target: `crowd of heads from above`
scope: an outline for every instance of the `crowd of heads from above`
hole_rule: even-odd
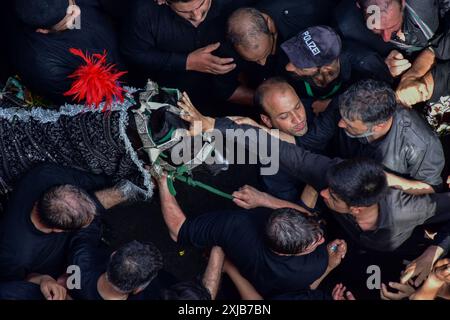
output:
[[[229,275],[222,280],[233,284],[241,299],[309,300],[402,299],[450,299],[450,200],[448,167],[450,120],[450,2],[445,0],[243,0],[143,0],[106,2],[99,0],[13,0],[0,17],[9,25],[5,35],[8,76],[0,94],[0,197],[0,299],[95,300],[191,300],[236,299],[236,293],[221,285],[222,273]],[[105,234],[113,211],[141,204],[161,214],[166,227],[151,224],[146,237],[136,231],[148,222],[123,219],[121,229],[112,231],[128,239],[114,246]],[[366,285],[366,265],[369,259],[395,272],[387,286],[379,275],[375,294]],[[181,249],[208,252],[193,274],[182,277],[190,268],[173,273],[177,263],[199,264],[182,250],[173,258],[173,239]],[[69,284],[70,266],[77,266],[82,274],[76,286]],[[187,202],[197,202],[209,209],[193,213]],[[265,175],[263,171],[276,160],[276,173]],[[250,163],[251,155],[256,153],[257,163]],[[191,189],[188,196],[176,190]],[[208,183],[196,179],[206,175]],[[411,261],[405,266],[398,261]]]

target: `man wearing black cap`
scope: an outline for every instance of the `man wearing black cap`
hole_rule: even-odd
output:
[[[106,50],[108,54],[109,62],[120,63],[117,44],[113,28],[107,18],[101,13],[97,7],[87,4],[83,6],[77,6],[74,0],[15,0],[15,12],[18,21],[13,24],[14,28],[10,55],[14,66],[26,85],[34,92],[40,94],[57,105],[68,101],[63,95],[68,89],[69,91],[72,81],[67,77],[80,67],[82,60],[74,56],[69,52],[70,48],[82,49],[90,54],[101,53]]]
[[[244,7],[237,10],[228,18],[227,29],[227,35],[231,48],[226,48],[235,59],[236,67],[230,74],[221,77],[221,82],[229,86],[238,81],[238,74],[244,75],[246,86],[252,90],[260,85],[263,81],[275,76],[282,76],[285,72],[284,67],[287,62],[287,57],[281,49],[280,44],[294,35],[305,27],[328,22],[330,18],[333,1],[327,0],[312,1],[298,0],[266,1],[259,1],[254,7]],[[324,11],[323,8],[330,8],[330,11]]]
[[[296,87],[301,97],[309,97],[314,99],[313,110],[318,113],[326,109],[332,99],[345,90],[353,83],[360,79],[371,78],[388,82],[392,81],[389,71],[380,56],[370,52],[353,43],[342,43],[338,34],[331,28],[327,26],[314,26],[302,31],[294,37],[280,45],[289,58],[289,62],[285,68],[296,81]]]

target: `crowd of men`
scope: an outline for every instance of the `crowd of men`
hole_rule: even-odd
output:
[[[205,271],[193,281],[181,282],[165,270],[161,251],[152,243],[132,241],[113,251],[102,239],[102,218],[111,208],[135,198],[129,180],[116,184],[101,175],[48,163],[35,167],[17,182],[0,221],[0,299],[98,300],[157,299],[215,299],[221,296],[221,279],[226,273],[243,299],[318,300],[358,300],[339,279],[329,291],[322,284],[353,250],[413,257],[395,283],[381,284],[379,297],[385,300],[450,298],[450,195],[447,184],[445,135],[449,133],[450,95],[450,1],[444,0],[139,0],[129,1],[71,0],[12,0],[8,9],[8,49],[6,53],[9,69],[20,77],[26,87],[53,106],[73,101],[66,94],[73,80],[69,76],[80,66],[81,60],[68,51],[73,47],[92,54],[107,52],[108,61],[127,73],[123,83],[140,88],[150,78],[165,87],[180,89],[184,93],[178,104],[182,119],[193,126],[199,121],[202,131],[255,130],[272,134],[277,140],[261,141],[263,135],[249,136],[245,147],[267,143],[268,150],[279,154],[280,168],[275,175],[261,175],[263,191],[246,184],[232,194],[236,209],[209,212],[193,217],[187,216],[169,187],[166,173],[156,179],[162,214],[171,238],[179,244],[208,250],[209,258]],[[67,266],[77,266],[81,272],[80,285],[71,286]],[[344,235],[335,240],[333,234]]]

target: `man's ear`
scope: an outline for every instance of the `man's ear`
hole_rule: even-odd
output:
[[[377,133],[384,130],[386,128],[387,124],[387,122],[383,123],[376,125],[372,128],[372,132]]]
[[[350,214],[354,216],[356,216],[360,214],[362,212],[363,208],[361,207],[350,207]]]
[[[267,115],[261,114],[260,117],[265,126],[269,128],[270,129],[274,128],[273,127],[272,121],[270,119]]]
[[[273,20],[269,15],[263,13],[263,15],[266,21],[267,25],[268,28],[271,33],[276,33],[277,31],[277,29]]]

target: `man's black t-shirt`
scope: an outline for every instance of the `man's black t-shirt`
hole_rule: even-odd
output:
[[[35,228],[31,221],[30,216],[34,205],[45,191],[54,186],[68,184],[77,186],[88,191],[94,191],[106,186],[108,182],[105,177],[91,174],[65,167],[55,165],[45,164],[37,167],[26,174],[16,187],[9,202],[0,227],[0,279],[6,281],[22,280],[31,273],[43,274],[58,278],[63,272],[67,244],[72,234],[68,232],[45,234]]]
[[[403,107],[398,107],[393,117],[393,124],[386,136],[373,142],[368,143],[366,138],[362,139],[356,139],[348,137],[342,129],[339,133],[339,152],[338,156],[349,159],[357,157],[370,158],[379,162],[387,169],[406,178],[421,181],[435,187],[441,186],[442,182],[441,173],[443,169],[445,162],[444,154],[441,142],[422,118],[413,110],[407,109]]]
[[[265,224],[272,211],[266,209],[258,209],[249,211],[223,212],[210,213],[196,217],[192,219],[188,218],[182,226],[179,233],[178,242],[182,245],[191,244],[200,248],[216,246],[222,247],[226,255],[236,266],[245,278],[249,280],[258,292],[266,297],[284,293],[306,289],[325,272],[328,264],[328,256],[325,244],[321,245],[312,253],[301,256],[281,256],[276,254],[267,247],[264,237]]]
[[[90,226],[80,231],[72,237],[69,247],[69,256],[68,260],[70,265],[75,265],[80,268],[81,278],[80,289],[74,289],[69,292],[74,299],[87,300],[103,300],[97,289],[98,280],[102,274],[106,272],[112,250],[103,243],[101,239],[101,228],[100,219],[96,219]],[[174,277],[164,271],[160,271],[157,276],[143,291],[138,294],[129,296],[128,300],[159,300],[161,290],[174,284],[176,281]]]

